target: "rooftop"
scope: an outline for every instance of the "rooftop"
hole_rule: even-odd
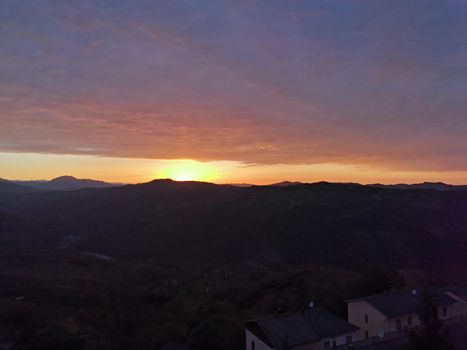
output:
[[[435,303],[439,306],[445,306],[456,302],[457,301],[443,291],[434,290],[404,289],[404,290],[376,295],[363,298],[348,300],[347,303],[362,301],[366,301],[383,314],[390,318],[408,314],[416,313],[423,293],[428,292],[432,296]]]
[[[462,300],[467,301],[467,286],[457,286],[455,287],[450,287],[443,289],[444,291],[449,292],[453,294],[459,298],[464,299]]]
[[[339,335],[352,333],[358,330],[357,327],[326,311],[319,308],[311,308],[306,310],[294,313],[282,315],[250,321],[246,323],[247,328],[259,338],[272,347],[278,348],[286,344],[292,346],[311,343]]]

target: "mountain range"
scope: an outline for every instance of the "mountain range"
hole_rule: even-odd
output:
[[[0,182],[5,183],[7,182],[11,184],[9,191],[28,192],[29,190],[25,188],[19,188],[12,185],[19,185],[25,187],[46,190],[53,190],[66,191],[77,190],[87,188],[104,188],[122,186],[125,184],[121,183],[110,183],[98,180],[88,179],[79,179],[69,175],[65,175],[54,178],[51,180],[8,180],[0,178]],[[422,182],[424,183],[408,184],[403,183],[395,184],[370,184],[365,186],[392,189],[426,189],[442,191],[455,190],[467,190],[467,185],[453,185],[440,182]],[[284,187],[311,184],[297,181],[283,181],[267,185],[269,186]],[[239,187],[252,187],[257,185],[245,183],[233,183],[228,185]],[[7,190],[7,186],[3,186],[3,191]],[[350,184],[359,185],[356,183],[346,183]]]
[[[88,179],[79,179],[72,176],[65,175],[55,178],[51,180],[42,180],[20,181],[16,181],[2,180],[2,182],[9,182],[9,183],[26,187],[44,190],[49,190],[66,191],[77,190],[85,188],[102,188],[113,187],[118,186],[123,184],[108,183],[103,181]]]
[[[0,235],[6,235],[5,229],[14,217],[16,227],[21,223],[21,231],[28,231],[32,227],[40,227],[33,239],[55,247],[63,246],[64,240],[72,241],[71,248],[106,255],[125,260],[151,259],[192,264],[196,262],[229,263],[252,260],[264,263],[299,264],[308,263],[331,266],[346,267],[380,263],[401,267],[417,267],[457,265],[467,263],[467,191],[461,189],[454,191],[435,191],[431,189],[402,190],[384,187],[326,183],[242,187],[196,182],[177,182],[169,180],[156,180],[147,183],[103,188],[89,188],[76,191],[51,191],[39,190],[5,182],[0,183]]]
[[[422,182],[424,183],[412,184],[390,184],[392,185],[374,184],[368,186],[377,187],[395,189],[425,189],[442,191],[459,190],[467,190],[467,185],[454,185],[446,184],[442,182]]]

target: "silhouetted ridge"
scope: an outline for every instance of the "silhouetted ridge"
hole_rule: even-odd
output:
[[[305,183],[299,182],[284,181],[276,183],[270,185],[272,186],[283,187],[290,186],[301,185]]]
[[[407,190],[405,189],[414,190],[412,189],[429,190],[445,191],[456,190],[467,190],[467,185],[452,185],[441,182],[422,182],[424,183],[412,184],[389,184],[391,185],[375,184],[369,185],[367,186],[374,187],[387,188],[396,189]]]
[[[467,194],[463,191],[399,191],[355,184],[340,184],[324,182],[283,187],[267,186],[240,187],[199,182],[179,182],[166,179],[160,179],[146,183],[106,189],[89,189],[85,191],[57,192],[44,192],[22,197],[19,202],[13,194],[0,196],[0,211],[7,211],[26,220],[37,220],[79,237],[80,249],[127,259],[160,258],[191,262],[235,262],[248,260],[276,263],[314,263],[322,265],[363,266],[373,263],[382,263],[399,266],[425,266],[467,261],[467,236],[464,231],[467,226]]]
[[[69,175],[63,175],[65,176],[60,176],[50,180],[49,182],[51,183],[54,182],[60,182],[75,181],[79,181],[77,178]],[[84,181],[94,181],[96,180],[85,179],[81,179]]]
[[[19,185],[13,182],[11,182],[7,180],[1,179],[0,182],[0,193],[14,193],[18,194],[23,193],[31,193],[40,191],[38,189],[27,186]]]
[[[49,181],[40,180],[32,181],[15,181],[16,184],[47,190],[53,190],[64,191],[77,190],[87,188],[105,188],[119,186],[122,184],[116,184],[108,183],[103,181],[88,179],[79,179],[69,175],[57,177]]]
[[[156,179],[151,181],[134,185],[127,185],[131,187],[137,186],[138,187],[144,186],[142,187],[153,187],[158,188],[156,187],[165,188],[163,187],[172,188],[190,188],[194,189],[198,188],[215,187],[236,187],[232,185],[222,184],[217,184],[209,182],[197,181],[189,180],[191,181],[178,181],[170,179]]]

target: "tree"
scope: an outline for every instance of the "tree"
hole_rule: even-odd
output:
[[[217,324],[208,321],[204,322],[193,330],[190,337],[190,344],[194,349],[199,350],[216,350],[223,349],[227,348],[228,342],[223,335],[223,329]]]
[[[439,318],[437,307],[431,295],[425,292],[426,293],[422,293],[420,303],[418,309],[418,313],[421,323],[420,327],[418,327],[410,333],[409,344],[409,350],[451,350],[453,347],[449,340],[447,332]]]
[[[63,349],[72,350],[76,350],[83,349],[85,345],[85,338],[76,333],[72,332],[62,325],[58,324],[52,324],[41,330],[37,332],[33,340],[32,344],[30,344],[30,349],[35,350],[45,349],[52,350],[59,350]]]

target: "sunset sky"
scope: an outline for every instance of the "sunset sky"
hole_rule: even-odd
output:
[[[225,183],[244,182],[261,184],[282,181],[347,181],[369,183],[440,181],[458,184],[467,182],[467,0],[421,1],[333,0],[165,0],[0,0],[0,177],[10,179],[47,179],[64,174],[120,182],[141,182],[160,177]]]

